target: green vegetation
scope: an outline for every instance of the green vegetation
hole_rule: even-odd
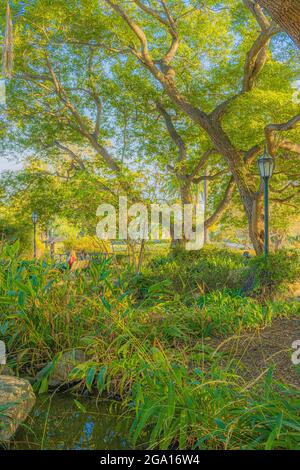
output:
[[[300,406],[298,368],[291,363],[292,328],[299,318],[300,257],[299,178],[300,133],[299,94],[299,52],[296,44],[285,34],[259,2],[230,0],[223,2],[212,0],[9,0],[7,8],[0,6],[0,42],[3,46],[0,86],[0,159],[16,161],[18,166],[0,167],[0,341],[4,340],[8,351],[8,366],[17,376],[30,378],[37,394],[68,392],[81,412],[85,412],[80,397],[87,394],[91,400],[106,399],[117,402],[131,425],[130,437],[133,448],[228,449],[300,449]],[[205,241],[201,250],[188,252],[186,222],[181,239],[177,240],[175,214],[170,215],[170,233],[123,240],[121,229],[100,240],[96,235],[101,216],[97,208],[103,203],[114,207],[116,219],[128,214],[128,227],[153,205],[163,203],[170,208],[190,204],[189,209],[203,208]],[[275,165],[269,184],[270,255],[263,257],[265,236],[264,187],[256,162],[266,152]],[[119,198],[125,196],[136,212],[119,207]],[[149,226],[164,230],[163,217]],[[256,350],[245,345],[246,340],[258,341]],[[253,355],[254,367],[247,362],[247,355]],[[53,380],[59,369],[64,379]],[[62,373],[71,355],[73,363]],[[258,361],[257,350],[264,356],[264,361]],[[38,217],[33,229],[32,213]],[[198,222],[193,214],[191,227]]]
[[[257,378],[249,382],[238,369],[235,359],[217,350],[211,339],[218,339],[220,344],[225,338],[264,327],[277,317],[289,317],[300,314],[298,303],[259,299],[247,296],[230,284],[223,290],[219,289],[219,282],[239,282],[252,267],[244,263],[241,255],[208,249],[193,257],[193,265],[188,260],[191,255],[178,254],[152,260],[142,276],[136,276],[129,267],[120,270],[111,259],[95,261],[85,273],[62,272],[45,262],[26,262],[17,258],[18,244],[5,247],[2,253],[1,276],[0,319],[1,331],[10,351],[9,364],[18,374],[34,376],[42,369],[35,383],[36,392],[44,393],[48,390],[48,381],[65,351],[80,349],[86,353],[86,360],[76,365],[70,373],[70,380],[76,383],[77,392],[86,389],[92,394],[122,400],[122,406],[132,417],[131,435],[133,443],[147,442],[149,447],[207,448],[212,449],[240,449],[299,448],[300,400],[299,391],[274,380],[272,367],[266,372],[257,371]],[[212,268],[216,274],[213,285]]]
[[[0,184],[0,229],[6,239],[22,239],[22,250],[30,246],[31,229],[30,216],[33,211],[39,213],[39,232],[66,224],[70,232],[94,236],[97,221],[96,209],[100,201],[115,203],[119,194],[148,203],[163,199],[170,203],[191,201],[207,177],[209,184],[207,225],[217,239],[245,240],[258,254],[262,252],[263,191],[255,161],[263,152],[266,137],[269,152],[276,161],[276,169],[270,187],[272,244],[276,248],[296,237],[299,220],[298,162],[299,148],[299,112],[296,85],[299,72],[298,49],[257,5],[254,11],[249,2],[226,1],[226,7],[213,0],[204,3],[169,0],[162,5],[160,1],[153,0],[153,10],[140,1],[129,2],[102,0],[52,0],[10,0],[14,28],[14,70],[6,84],[6,101],[0,124],[3,155],[24,155],[24,164],[19,171],[2,173]],[[4,31],[6,8],[0,10],[0,28]],[[134,24],[144,32],[142,41]],[[210,121],[210,115],[215,119],[214,126]]]

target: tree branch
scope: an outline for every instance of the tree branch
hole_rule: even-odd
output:
[[[242,0],[245,5],[251,12],[256,19],[262,30],[265,30],[269,28],[270,24],[269,20],[268,19],[264,13],[262,8],[257,4],[255,0]]]
[[[279,189],[272,188],[274,187],[270,185],[271,192],[282,193],[288,189],[292,187],[293,188],[298,187],[300,183],[299,183],[295,181],[289,181],[285,186]]]
[[[217,222],[220,218],[228,206],[232,198],[235,189],[235,185],[233,177],[231,177],[227,186],[223,197],[213,214],[205,221],[205,228],[208,228]]]
[[[56,147],[57,147],[67,153],[71,158],[73,160],[77,162],[82,170],[86,169],[85,168],[85,166],[81,158],[77,155],[69,148],[61,144],[60,142],[56,141],[55,142]]]
[[[224,170],[226,169],[222,170],[221,170],[213,175],[203,175],[196,178],[193,178],[193,182],[197,184],[198,183],[205,180],[211,181],[215,179],[216,179],[224,174],[227,174],[228,172],[228,170]]]
[[[169,27],[169,31],[172,37],[172,42],[168,51],[163,60],[165,64],[169,64],[174,57],[178,49],[179,45],[179,38],[175,22],[171,15],[169,8],[168,8],[165,0],[160,0],[163,7],[166,15],[168,19]]]
[[[243,93],[251,91],[254,88],[256,79],[262,70],[266,62],[267,58],[267,53],[270,40],[273,36],[280,32],[280,28],[273,22],[267,29],[263,29],[255,41],[251,48],[247,54],[244,70],[244,73],[242,91]]]
[[[169,26],[167,21],[161,16],[160,11],[156,10],[145,5],[142,1],[138,0],[133,0],[133,1],[138,7],[151,16],[156,19],[161,23],[165,25],[165,26]]]
[[[289,151],[300,155],[300,144],[291,142],[286,140],[284,140],[279,143],[279,147],[282,149],[287,150]]]
[[[211,114],[214,119],[220,120],[226,111],[231,102],[235,100],[242,94],[250,91],[254,88],[257,77],[261,72],[266,62],[269,43],[271,38],[281,30],[274,22],[270,24],[259,5],[255,6],[251,0],[244,0],[244,4],[252,13],[256,19],[261,29],[261,32],[253,44],[247,55],[244,67],[244,71],[242,89],[238,93],[219,104]]]
[[[259,144],[254,146],[244,154],[244,162],[250,165],[261,153],[263,150],[264,146],[263,144]]]
[[[291,130],[295,128],[299,125],[300,121],[300,113],[284,123],[276,124],[270,124],[266,126],[265,130],[265,134],[268,146],[268,151],[271,156],[275,156],[276,151],[278,147],[284,148],[290,151],[292,147],[295,149],[291,151],[296,151],[298,154],[298,148],[299,144],[293,144],[286,141],[281,142],[281,143],[277,141],[276,136],[276,132],[285,132]]]
[[[208,159],[208,157],[215,153],[219,153],[214,149],[210,149],[206,151],[199,160],[195,167],[193,171],[189,176],[190,180],[194,180],[195,177],[203,166],[204,166]]]
[[[173,123],[172,119],[170,115],[164,108],[161,103],[157,101],[156,103],[156,107],[159,112],[164,119],[166,124],[167,129],[170,136],[174,142],[178,149],[178,161],[181,162],[186,159],[187,154],[186,150],[186,146],[185,143],[182,138],[177,131]]]
[[[121,172],[120,166],[104,147],[104,146],[98,143],[98,137],[95,133],[91,133],[87,128],[82,118],[71,101],[59,80],[56,75],[54,70],[51,64],[48,53],[46,59],[48,68],[52,77],[56,93],[59,98],[65,105],[68,108],[79,127],[78,131],[90,142],[93,147],[103,158],[111,170],[117,173]],[[98,111],[97,121],[99,118],[99,109]],[[96,127],[98,124],[96,121]]]
[[[151,56],[149,52],[147,38],[144,32],[127,14],[119,5],[110,0],[103,0],[127,23],[127,24],[134,33],[139,40],[141,47],[141,52],[143,60],[147,63],[152,63],[154,66]]]
[[[285,203],[292,200],[293,199],[299,194],[300,194],[300,190],[295,193],[291,195],[284,198],[271,198],[270,200],[274,202],[283,203]]]
[[[167,52],[163,58],[159,62],[167,67],[175,55],[178,49],[179,43],[179,37],[176,28],[176,24],[172,17],[170,12],[165,1],[164,0],[160,0],[165,14],[167,18],[167,21],[161,16],[160,12],[149,7],[145,5],[142,1],[138,0],[133,0],[136,5],[145,12],[157,20],[162,24],[167,27],[168,31],[172,37],[172,41],[170,46]]]
[[[259,4],[266,9],[271,16],[295,42],[300,48],[300,4],[299,0],[255,0],[255,2]]]

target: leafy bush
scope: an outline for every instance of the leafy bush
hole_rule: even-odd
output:
[[[159,257],[154,259],[137,281],[137,286],[140,290],[141,297],[147,296],[147,289],[152,285],[165,281],[169,281],[169,288],[180,295],[185,302],[189,303],[195,294],[202,292],[208,292],[212,290],[225,288],[234,289],[240,289],[241,287],[245,269],[244,259],[240,254],[231,252],[227,250],[208,247],[197,252],[177,251],[165,257]]]
[[[206,448],[210,449],[265,448],[296,448],[299,444],[299,392],[274,383],[270,374],[265,382],[250,387],[235,373],[233,360],[228,362],[205,341],[205,337],[229,335],[264,326],[276,316],[297,314],[297,304],[282,302],[260,302],[260,298],[250,298],[243,295],[236,280],[232,281],[231,273],[236,272],[238,279],[246,268],[240,256],[223,251],[204,250],[196,256],[190,253],[154,259],[145,275],[137,276],[129,270],[120,270],[111,260],[99,259],[86,272],[73,273],[68,270],[62,271],[44,262],[25,261],[18,258],[18,244],[5,247],[1,255],[0,276],[0,330],[8,347],[10,363],[22,373],[34,375],[42,368],[42,374],[36,384],[36,391],[47,392],[49,378],[64,352],[76,348],[85,351],[87,360],[74,368],[71,374],[83,389],[110,397],[122,398],[124,407],[133,419],[132,436],[134,441],[148,439],[152,447]],[[219,290],[215,288],[222,282],[235,287]]]
[[[247,273],[248,285],[254,294],[263,298],[271,298],[281,293],[288,288],[288,284],[300,279],[300,257],[298,252],[288,251],[281,251],[274,254],[269,254],[267,257],[263,256],[251,259],[249,263],[249,269]]]
[[[278,302],[268,302],[263,305],[256,299],[245,297],[236,292],[226,291],[215,291],[209,294],[199,297],[198,302],[203,318],[203,335],[205,336],[213,334],[218,335],[233,335],[243,331],[262,327],[270,323],[276,317],[289,315],[291,316],[297,314],[299,310],[298,305],[293,303],[282,305],[278,309]]]
[[[240,378],[213,366],[206,374],[198,368],[191,371],[177,364],[167,363],[162,354],[159,363],[152,373],[145,375],[144,381],[133,388],[133,396],[132,407],[135,411],[135,419],[131,427],[134,443],[143,437],[143,431],[149,438],[148,447],[166,449],[170,447],[201,449],[300,449],[300,392],[276,383],[272,380],[272,368],[267,374],[264,381],[257,385],[249,387],[242,383]]]

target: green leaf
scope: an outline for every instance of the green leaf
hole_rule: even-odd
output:
[[[86,407],[81,403],[78,400],[74,399],[74,403],[79,410],[83,413],[86,413],[87,411]]]
[[[279,438],[282,426],[282,421],[283,415],[282,413],[277,417],[275,426],[271,433],[270,434],[265,445],[265,450],[272,450],[274,447],[275,440]]]
[[[180,416],[180,420],[179,439],[179,449],[186,449],[187,437],[187,414],[186,410],[182,410]]]
[[[92,387],[92,386],[95,376],[96,370],[96,366],[93,366],[88,369],[85,382],[87,387],[90,392]]]
[[[111,306],[107,300],[103,297],[101,297],[101,300],[103,304],[107,311],[108,310],[110,313],[111,311]]]
[[[42,381],[41,382],[38,393],[40,394],[47,393],[48,391],[49,382],[48,377],[44,377]]]
[[[23,307],[25,303],[25,293],[23,291],[19,291],[18,298],[18,303],[20,307]]]
[[[105,386],[105,376],[107,371],[107,367],[106,366],[102,366],[98,374],[97,381],[97,387],[99,392],[102,392]]]

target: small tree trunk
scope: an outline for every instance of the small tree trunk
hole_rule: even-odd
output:
[[[191,184],[189,181],[187,182],[182,183],[180,190],[181,197],[181,201],[182,205],[186,204],[190,204],[192,203]]]
[[[185,182],[181,182],[180,191],[181,201],[182,207],[183,209],[184,204],[191,204],[192,202],[191,185],[190,181],[183,181]],[[171,239],[172,237],[171,245],[171,249],[176,249],[180,248],[184,249],[187,241],[184,236],[184,231],[183,233],[182,231],[183,235],[182,239],[178,240],[179,239],[174,239],[174,225],[175,224],[171,223]],[[184,230],[183,226],[181,230]]]

